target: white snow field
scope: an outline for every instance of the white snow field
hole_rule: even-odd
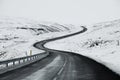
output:
[[[120,75],[120,20],[114,20],[116,21],[111,21],[97,24],[89,26],[88,27],[88,31],[84,33],[71,37],[60,40],[55,41],[47,43],[45,46],[53,49],[62,50],[66,51],[73,52],[86,56],[104,65],[115,72]]]
[[[64,35],[67,34],[68,34],[75,31],[77,27],[75,29],[75,26],[71,25],[62,24],[46,22],[38,22],[31,20],[20,18],[15,18],[1,17],[0,20],[0,60],[4,60],[16,58],[30,55],[37,54],[43,52],[42,50],[39,50],[33,47],[33,44],[37,42],[42,40],[51,38]]]

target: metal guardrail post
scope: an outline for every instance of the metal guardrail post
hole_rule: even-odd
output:
[[[30,57],[30,62],[32,59],[32,57]]]
[[[18,63],[20,64],[21,63],[19,59]]]
[[[34,56],[32,57],[33,59],[34,61]]]
[[[29,61],[29,58],[27,58],[27,61]]]
[[[8,63],[6,63],[6,67],[8,67]]]
[[[23,64],[25,61],[25,59],[23,59]]]
[[[13,67],[15,65],[15,61],[13,61]]]

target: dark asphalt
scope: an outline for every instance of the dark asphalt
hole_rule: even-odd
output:
[[[21,68],[8,72],[4,74],[0,75],[0,80],[20,80],[24,79],[39,70],[42,69],[48,65],[52,62],[53,62],[56,57],[60,56],[61,58],[61,65],[60,65],[56,67],[56,65],[51,68],[49,68],[46,72],[46,77],[43,79],[38,79],[41,80],[120,80],[120,76],[119,76],[104,66],[100,64],[95,61],[83,56],[79,55],[78,54],[64,51],[55,50],[49,49],[44,47],[44,44],[50,41],[52,41],[68,37],[72,36],[85,32],[87,29],[83,27],[83,30],[79,32],[72,34],[56,38],[51,39],[38,42],[34,44],[35,47],[46,51],[50,53],[51,54],[47,57],[43,59],[31,64]],[[34,80],[36,80],[35,78]],[[53,68],[55,69],[52,69]]]

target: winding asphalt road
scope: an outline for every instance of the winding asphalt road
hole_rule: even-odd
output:
[[[44,46],[45,43],[56,40],[61,39],[72,36],[85,32],[88,29],[84,27],[83,26],[83,30],[79,32],[74,33],[69,35],[64,36],[51,39],[47,40],[45,40],[38,42],[34,44],[34,47],[44,50],[50,53],[47,57],[43,59],[31,64],[15,70],[8,72],[4,74],[0,75],[0,80],[120,80],[120,76],[119,76],[104,66],[86,57],[79,55],[75,53],[70,52],[62,51],[57,50],[49,49],[45,47]]]

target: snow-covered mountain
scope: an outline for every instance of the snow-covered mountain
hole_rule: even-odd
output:
[[[71,28],[74,28],[73,25],[68,25],[55,23],[50,22],[52,23],[45,22],[47,23],[43,22],[39,22],[31,20],[24,19],[20,18],[0,18],[0,28],[10,28],[15,29],[13,28],[18,29],[25,29],[23,30],[27,29],[32,30],[30,31],[37,33],[35,34],[39,34],[51,32],[55,32],[66,31],[71,30]]]
[[[33,54],[36,54],[41,51],[36,49],[32,46],[35,42],[50,38],[55,37],[66,34],[71,32],[73,32],[71,31],[75,29],[75,26],[71,25],[60,24],[56,23],[40,22],[35,21],[21,18],[14,18],[2,17],[4,18],[0,18],[0,60],[11,59],[16,57],[20,57],[29,55],[29,52],[31,49]]]

